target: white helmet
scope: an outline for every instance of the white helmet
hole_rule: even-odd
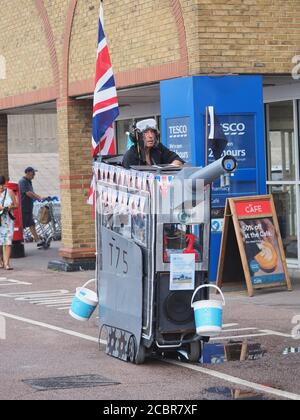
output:
[[[155,119],[148,119],[140,121],[136,124],[136,127],[139,131],[143,133],[149,129],[151,129],[155,131],[158,134],[157,124]]]

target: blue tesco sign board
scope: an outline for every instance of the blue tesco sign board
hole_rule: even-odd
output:
[[[231,179],[230,186],[221,188],[219,179],[212,184],[212,207],[225,207],[226,198],[232,197],[238,195],[255,195],[257,190],[256,167],[256,159],[257,161],[256,150],[255,117],[253,114],[245,115],[234,114],[228,115],[217,115],[220,124],[227,139],[228,143],[221,157],[227,155],[231,155],[236,158],[238,166],[238,171]],[[211,163],[215,161],[211,148],[208,151],[208,162]]]
[[[167,80],[160,82],[161,102],[161,124],[162,142],[191,165],[203,167],[206,163],[206,108],[210,106],[214,107],[215,114],[228,140],[224,154],[230,154],[237,159],[238,169],[230,179],[230,186],[226,187],[221,186],[219,181],[214,182],[212,186],[211,205],[213,211],[211,229],[210,258],[210,266],[209,279],[213,282],[216,278],[220,248],[223,216],[226,199],[232,197],[261,195],[266,193],[266,169],[263,91],[263,76],[240,76],[226,75],[224,76],[196,76]],[[214,161],[211,149],[208,153],[209,164]]]
[[[255,134],[254,115],[217,115],[228,142],[227,146],[222,156],[231,155],[235,157],[237,161],[239,169],[244,168],[255,168],[256,164],[255,141]],[[213,154],[211,149],[209,149],[209,163],[213,163],[214,159]]]
[[[173,118],[167,119],[167,136],[166,140],[167,146],[170,150],[178,154],[180,158],[184,160],[187,164],[192,162],[192,151],[191,132],[190,127],[191,123],[189,117],[184,117],[182,118]]]

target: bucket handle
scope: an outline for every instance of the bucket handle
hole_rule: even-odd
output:
[[[209,287],[216,288],[214,289],[218,290],[222,297],[223,301],[223,306],[225,306],[225,298],[220,288],[215,285],[211,284],[204,284],[206,285],[202,285],[198,287],[197,287],[193,294],[191,301],[191,305],[193,308],[193,302],[194,298],[199,290],[203,288]]]
[[[81,290],[84,288],[89,284],[96,281],[96,279],[92,279],[88,281],[84,284],[84,285],[80,287],[80,291]]]

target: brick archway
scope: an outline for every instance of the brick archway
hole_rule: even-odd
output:
[[[180,0],[170,0],[172,11],[176,24],[180,49],[180,59],[176,61],[160,65],[142,69],[120,72],[115,74],[116,83],[118,88],[154,82],[160,80],[178,77],[187,76],[189,73],[189,66],[187,42],[186,33],[183,14]],[[68,64],[71,32],[73,19],[77,2],[77,0],[72,0],[69,10],[65,35],[64,64],[64,86],[66,86],[68,78],[68,74],[67,74],[69,63]],[[73,97],[91,93],[94,89],[94,79],[75,81],[68,86],[68,94]]]
[[[62,84],[61,95],[60,99],[63,101],[69,97],[69,64],[70,44],[72,29],[75,12],[77,4],[77,0],[71,0],[68,7],[67,16],[64,33],[63,44],[62,70]]]
[[[59,75],[60,77],[59,67],[56,49],[55,47],[54,36],[46,8],[44,4],[43,0],[33,0],[39,15],[43,23],[46,38],[50,57],[52,69],[53,73],[54,85],[56,92],[58,98],[59,95]]]
[[[185,27],[183,15],[180,0],[171,0],[173,14],[174,14],[175,19],[178,31],[179,42],[180,46],[180,60],[184,70],[184,66],[185,68],[185,74],[187,75],[189,71],[188,49],[187,44],[187,40]]]

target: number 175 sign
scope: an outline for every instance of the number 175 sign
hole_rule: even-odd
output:
[[[111,242],[109,243],[110,253],[110,266],[113,272],[115,270],[120,273],[120,272],[124,274],[124,275],[128,273],[128,252],[125,250],[121,249],[120,245],[116,242],[115,238],[112,238]]]

